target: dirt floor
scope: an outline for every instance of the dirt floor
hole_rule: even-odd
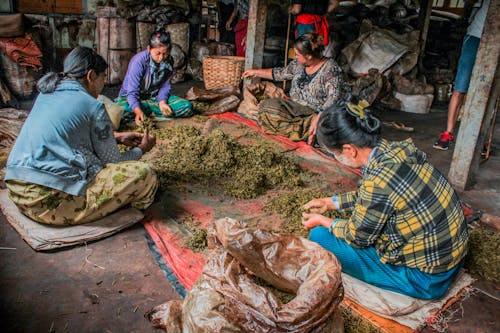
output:
[[[168,300],[180,298],[157,263],[144,228],[139,224],[108,238],[85,245],[48,253],[39,253],[32,250],[6,221],[4,216],[0,214],[0,290],[2,298],[0,309],[0,321],[3,332],[156,332],[144,315],[151,308]],[[473,292],[450,308],[447,322],[440,322],[438,326],[445,332],[500,332],[500,294],[499,285],[483,281],[476,281]],[[453,151],[443,152],[432,149],[432,144],[445,124],[446,111],[444,106],[438,106],[426,115],[417,115],[401,112],[388,112],[380,115],[384,121],[398,121],[415,128],[413,133],[404,132],[388,127],[384,129],[384,136],[394,141],[411,136],[418,147],[427,153],[431,160],[446,176]],[[500,166],[500,132],[496,132],[493,148],[493,155],[481,167],[477,183],[472,189],[461,194],[461,198],[476,208],[500,217],[498,170]],[[189,82],[175,86],[175,92],[180,95],[193,83]],[[114,97],[117,87],[106,90],[109,97]],[[435,332],[434,328],[428,327],[423,332]]]

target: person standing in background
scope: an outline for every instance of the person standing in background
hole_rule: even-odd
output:
[[[218,5],[220,14],[221,22],[227,22],[234,10],[234,0],[221,0]],[[234,32],[231,30],[225,29],[221,29],[220,34],[220,41],[228,43],[233,44],[235,43],[235,39]]]
[[[234,9],[231,15],[226,23],[226,30],[230,31],[233,30],[235,34],[236,56],[245,57],[246,49],[246,39],[248,23],[249,9],[249,0],[235,0]],[[238,16],[238,20],[233,29],[232,25],[233,21]]]
[[[290,9],[290,13],[296,15],[295,26],[295,39],[306,33],[315,32],[323,37],[323,43],[326,47],[329,43],[328,26],[328,22],[326,18],[326,14],[334,10],[338,4],[338,0],[292,0],[292,4]]]
[[[468,90],[473,69],[489,6],[489,0],[482,0],[478,2],[480,7],[476,12],[472,14],[469,27],[463,41],[462,49],[459,61],[455,80],[453,93],[448,106],[447,124],[446,131],[442,132],[432,147],[439,150],[447,150],[454,140],[453,131],[458,118],[460,108],[462,107],[466,94]]]

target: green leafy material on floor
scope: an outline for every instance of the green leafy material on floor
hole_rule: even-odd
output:
[[[265,210],[274,213],[281,215],[286,221],[282,226],[282,232],[307,238],[309,233],[304,227],[301,222],[302,216],[302,212],[304,212],[303,206],[312,199],[332,196],[332,194],[318,189],[310,189],[294,188],[296,189],[279,194],[268,199],[265,204]],[[348,213],[341,213],[334,211],[330,211],[324,214],[331,218],[348,218],[350,214]]]
[[[157,152],[150,162],[159,177],[161,187],[165,188],[172,184],[181,182],[188,183],[204,183],[208,186],[219,186],[225,194],[242,199],[254,198],[273,188],[292,188],[302,184],[300,174],[308,172],[301,169],[295,161],[281,153],[270,145],[259,144],[245,145],[239,143],[219,129],[214,129],[209,133],[203,136],[200,130],[192,126],[178,125],[153,131],[162,140]]]
[[[489,281],[495,282],[500,281],[500,233],[480,227],[469,228],[469,238],[468,253],[465,259],[464,267],[471,273],[477,275]]]
[[[191,236],[184,244],[186,247],[197,253],[199,252],[203,252],[206,248],[208,244],[207,239],[207,231],[199,228],[198,226],[194,225],[186,224],[187,227],[191,234]]]
[[[344,327],[345,333],[383,333],[379,329],[375,327],[367,321],[362,317],[354,314],[350,308],[346,307],[342,307],[342,313],[344,320]]]

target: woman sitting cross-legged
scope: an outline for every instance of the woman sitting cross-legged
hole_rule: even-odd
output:
[[[381,122],[360,104],[342,103],[324,111],[318,122],[317,137],[319,144],[323,146],[345,165],[363,170],[357,191],[312,200],[303,207],[310,212],[303,212],[303,225],[310,230],[310,239],[335,254],[342,264],[343,271],[352,276],[381,288],[423,299],[441,298],[460,271],[466,252],[468,233],[459,198],[444,176],[426,160],[426,155],[415,147],[410,139],[398,142],[388,141],[380,137]],[[322,214],[328,210],[347,211],[353,212],[349,219],[330,219]]]
[[[124,107],[125,114],[124,116],[125,120],[134,120],[138,126],[143,120],[145,116],[168,117],[178,118],[181,117],[188,117],[193,115],[193,109],[192,104],[188,101],[179,97],[171,95],[171,80],[173,72],[173,59],[170,54],[172,45],[169,33],[161,26],[159,29],[151,34],[149,44],[147,50],[142,51],[135,55],[131,60],[118,97],[115,101],[118,105]]]
[[[49,72],[37,82],[37,87],[40,92],[29,115],[22,128],[7,161],[5,180],[9,196],[23,214],[40,223],[60,225],[72,225],[94,221],[124,206],[130,205],[143,210],[152,204],[158,185],[156,174],[148,164],[138,161],[144,153],[152,149],[156,139],[145,132],[144,135],[134,132],[113,133],[113,126],[103,104],[96,99],[103,87],[106,74],[107,65],[104,59],[93,50],[86,47],[75,47],[64,60],[64,73]],[[132,147],[126,152],[120,153],[117,142]]]
[[[296,141],[301,141],[307,139],[308,143],[312,145],[315,139],[317,122],[321,113],[342,97],[344,81],[342,71],[333,59],[323,57],[323,38],[316,33],[305,33],[296,40],[294,48],[296,58],[284,68],[251,69],[244,72],[243,77],[258,77],[278,81],[291,80],[290,98],[273,98],[262,101],[259,105],[258,123],[267,133],[281,135]]]

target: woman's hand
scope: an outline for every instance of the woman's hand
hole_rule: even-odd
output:
[[[306,229],[311,229],[318,226],[322,226],[328,228],[330,228],[332,221],[332,219],[322,215],[321,214],[307,213],[303,212],[305,213],[302,213],[302,223]]]
[[[320,114],[315,115],[313,119],[309,128],[308,134],[308,138],[307,142],[309,145],[313,145],[315,140],[316,136],[317,127],[321,112]]]
[[[115,132],[115,138],[118,144],[122,144],[129,147],[136,147],[141,143],[142,139],[142,134],[137,132]]]
[[[231,31],[232,29],[231,25],[232,25],[233,20],[231,17],[226,23],[225,27],[227,31]]]
[[[141,122],[144,120],[145,116],[142,110],[138,107],[136,107],[133,112],[134,112],[135,116],[135,122],[137,126],[140,126]]]
[[[142,150],[143,154],[149,151],[154,147],[156,143],[156,139],[154,136],[150,135],[148,129],[145,129],[144,134],[143,132],[141,143],[139,144],[139,148]]]
[[[168,103],[164,101],[160,101],[159,104],[160,112],[161,110],[162,114],[168,117],[169,117],[173,115],[173,111],[171,108],[168,104]]]
[[[242,75],[243,78],[253,78],[258,76],[258,74],[257,70],[253,69],[249,69],[245,71],[244,71]]]
[[[314,199],[310,201],[303,206],[303,209],[312,213],[321,214],[322,214],[329,210],[336,210],[336,208],[334,205],[331,197],[328,197],[324,198],[320,198]]]

